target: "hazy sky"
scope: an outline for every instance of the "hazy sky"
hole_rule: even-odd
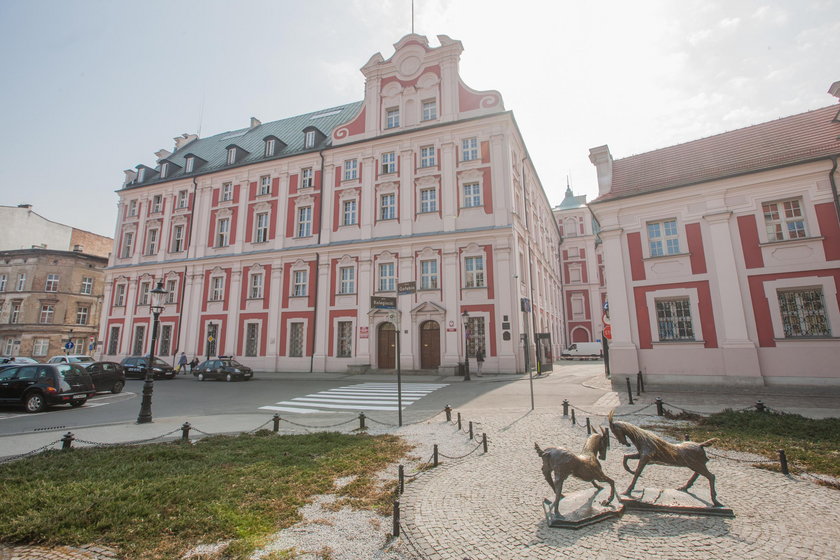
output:
[[[141,163],[154,167],[158,148],[173,149],[173,136],[200,130],[202,136],[245,127],[252,115],[265,122],[363,99],[364,81],[359,69],[377,51],[389,58],[394,44],[411,29],[410,0],[239,0],[235,1],[187,0],[0,0],[0,134],[0,205],[30,204],[45,218],[113,237],[122,171]],[[415,0],[415,30],[436,46],[438,33],[462,41],[461,75],[469,87],[500,90],[507,108],[513,111],[552,205],[560,204],[569,173],[574,191],[593,199],[597,192],[594,169],[588,160],[589,148],[607,143],[617,158],[837,103],[826,91],[840,76],[840,0],[752,1],[739,0],[583,1]]]

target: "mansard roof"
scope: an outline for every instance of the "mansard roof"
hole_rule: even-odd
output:
[[[612,166],[612,182],[611,191],[599,197],[597,202],[698,183],[799,163],[803,163],[840,154],[840,105],[830,106],[795,115],[628,157],[614,160]]]
[[[322,149],[330,143],[329,138],[333,129],[351,119],[360,109],[362,102],[352,103],[262,124],[253,127],[220,133],[206,138],[198,138],[184,145],[165,159],[181,168],[171,171],[165,179],[160,179],[156,173],[142,182],[134,180],[124,186],[130,188],[197,175],[205,174],[227,168],[281,158]],[[326,140],[317,144],[312,148],[304,148],[304,130],[310,127],[315,127],[326,134]],[[227,165],[227,146],[235,145],[248,153],[232,165]],[[278,146],[274,156],[264,157],[264,142],[267,137],[277,138],[283,145]],[[186,155],[193,155],[207,162],[185,174],[185,159]]]

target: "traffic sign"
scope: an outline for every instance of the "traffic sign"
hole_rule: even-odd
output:
[[[72,341],[68,341],[64,346],[65,349],[67,350],[71,350],[74,348],[74,344]]]
[[[212,336],[208,336],[207,341],[212,343],[214,341],[214,337],[211,335]]]
[[[612,339],[611,332],[611,327],[609,324],[604,327],[604,336],[607,340],[611,340]]]

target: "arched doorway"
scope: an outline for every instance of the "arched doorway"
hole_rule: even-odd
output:
[[[389,322],[382,322],[378,328],[377,341],[377,368],[382,369],[394,369],[396,366],[396,330],[394,324]]]
[[[421,369],[436,369],[440,364],[440,327],[437,321],[429,320],[422,323],[420,327],[420,343]]]
[[[583,327],[577,327],[572,330],[572,342],[591,342],[590,336],[588,330]]]

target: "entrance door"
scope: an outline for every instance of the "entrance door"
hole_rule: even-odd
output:
[[[380,369],[394,369],[396,365],[396,332],[395,327],[392,323],[384,322],[379,326],[377,343],[378,353],[377,367]]]
[[[430,320],[423,323],[420,328],[421,364],[421,369],[436,369],[440,364],[440,329],[439,324],[435,321]]]

